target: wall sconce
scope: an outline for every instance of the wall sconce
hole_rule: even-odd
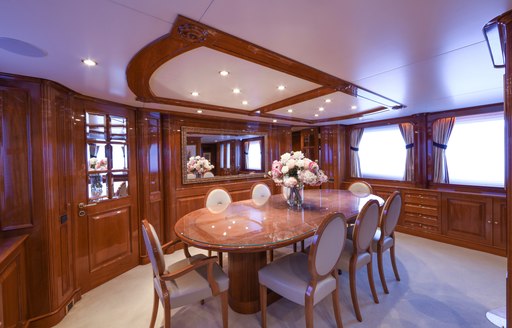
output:
[[[505,26],[501,20],[508,13],[506,13],[495,18],[486,24],[483,28],[483,32],[490,52],[494,67],[499,68],[505,67]]]

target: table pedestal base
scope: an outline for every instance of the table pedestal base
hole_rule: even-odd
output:
[[[254,253],[228,253],[229,296],[229,306],[236,312],[244,314],[251,314],[260,311],[259,296],[258,270],[266,265],[267,259],[266,251]],[[268,303],[271,303],[279,298],[278,294],[272,293],[268,295]]]

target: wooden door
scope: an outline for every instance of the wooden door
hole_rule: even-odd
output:
[[[507,237],[507,219],[506,215],[507,211],[506,206],[506,199],[502,199],[494,198],[493,201],[493,246],[495,246],[502,249],[506,249]]]
[[[76,166],[74,208],[76,247],[76,261],[78,285],[85,292],[122,273],[137,265],[139,253],[137,244],[138,234],[138,224],[135,146],[135,112],[121,107],[84,103],[74,107],[75,122],[74,153]]]

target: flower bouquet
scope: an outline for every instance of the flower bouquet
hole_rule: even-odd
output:
[[[187,172],[201,176],[205,173],[211,171],[214,167],[214,165],[211,165],[209,161],[203,157],[198,156],[197,156],[190,157],[188,162],[187,163]]]
[[[107,158],[103,158],[99,159],[94,157],[89,159],[89,170],[107,170],[108,166],[107,165]]]
[[[294,206],[301,207],[303,199],[303,191],[304,185],[318,186],[327,181],[328,177],[324,173],[319,167],[317,162],[305,157],[301,151],[292,151],[281,155],[280,160],[274,160],[272,166],[272,170],[268,173],[277,185],[285,187],[283,193],[289,205],[293,207]]]

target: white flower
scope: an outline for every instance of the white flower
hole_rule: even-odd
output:
[[[286,164],[286,165],[288,168],[289,169],[293,169],[295,166],[296,161],[293,159],[289,159]]]
[[[297,160],[296,162],[296,166],[301,169],[304,168],[305,164],[305,160],[299,159],[301,160]]]
[[[281,155],[281,163],[284,165],[286,165],[286,163],[290,158],[291,157],[290,153],[283,153],[285,154]]]
[[[286,166],[283,166],[281,170],[281,171],[283,174],[287,174],[289,170],[290,169]]]

